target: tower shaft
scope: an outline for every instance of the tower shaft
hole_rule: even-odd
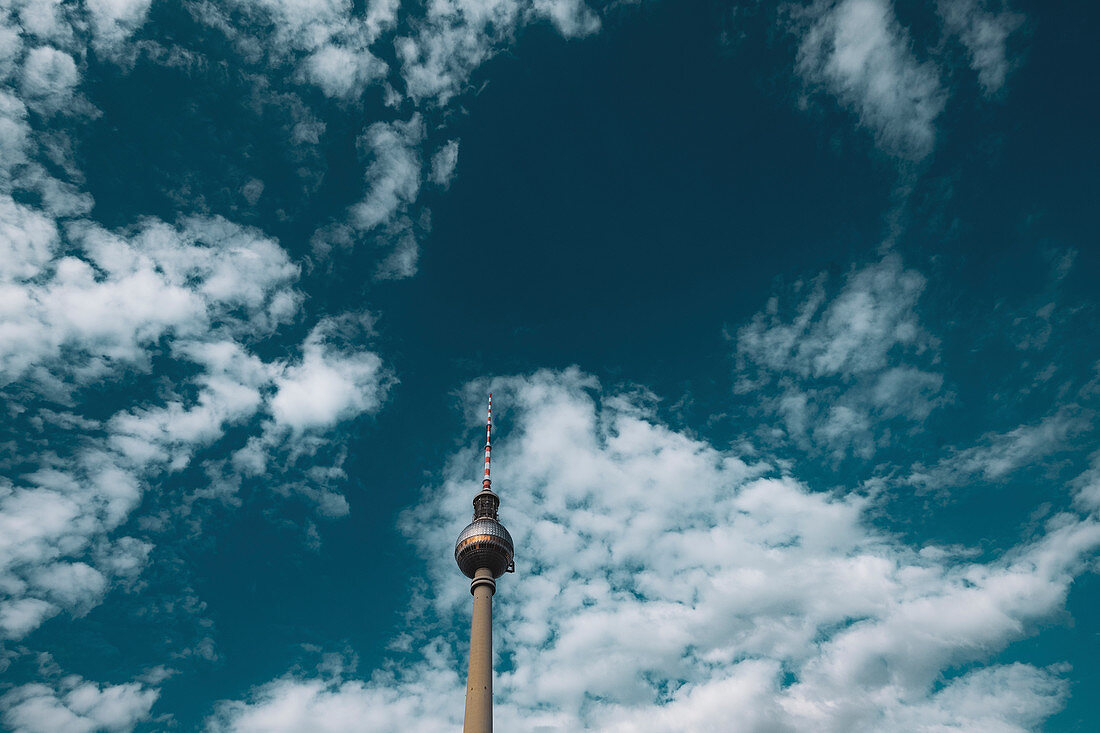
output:
[[[490,470],[492,415],[490,393],[486,430],[485,459],[482,490],[473,498],[473,521],[460,533],[455,546],[455,559],[461,571],[471,579],[470,589],[473,599],[469,661],[463,732],[468,733],[493,733],[492,602],[496,587],[496,579],[505,573],[514,571],[514,544],[508,531],[498,520],[499,497],[491,488]]]
[[[473,596],[473,607],[467,689],[463,733],[493,733],[492,700],[492,601],[495,590],[495,582],[490,569],[484,568],[478,570],[471,584],[471,592]]]

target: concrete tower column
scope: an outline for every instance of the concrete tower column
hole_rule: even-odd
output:
[[[492,571],[487,568],[479,568],[470,586],[473,597],[473,608],[467,690],[463,733],[491,733],[493,729],[492,704],[492,598],[495,592],[495,582]]]

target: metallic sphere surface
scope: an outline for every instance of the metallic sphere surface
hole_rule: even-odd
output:
[[[488,568],[492,573],[494,578],[500,577],[508,568],[514,558],[514,546],[511,536],[503,525],[498,520],[480,517],[467,526],[459,535],[455,548],[455,559],[461,571],[468,577],[473,578],[479,568]]]

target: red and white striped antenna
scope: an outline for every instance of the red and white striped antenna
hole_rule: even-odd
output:
[[[492,394],[489,392],[488,401],[488,408],[486,433],[485,456],[483,486],[483,490],[491,490],[490,468],[491,450],[491,416]]]

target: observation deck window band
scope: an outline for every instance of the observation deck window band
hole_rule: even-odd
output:
[[[510,534],[498,521],[484,518],[481,518],[471,523],[463,530],[458,539],[458,543],[475,536],[486,536],[495,537],[503,540],[511,547],[515,547]]]
[[[512,547],[511,543],[505,538],[499,535],[495,535],[484,533],[477,534],[468,536],[459,540],[456,544],[456,548],[465,546],[474,541],[482,541],[486,542],[499,543],[505,546]]]

